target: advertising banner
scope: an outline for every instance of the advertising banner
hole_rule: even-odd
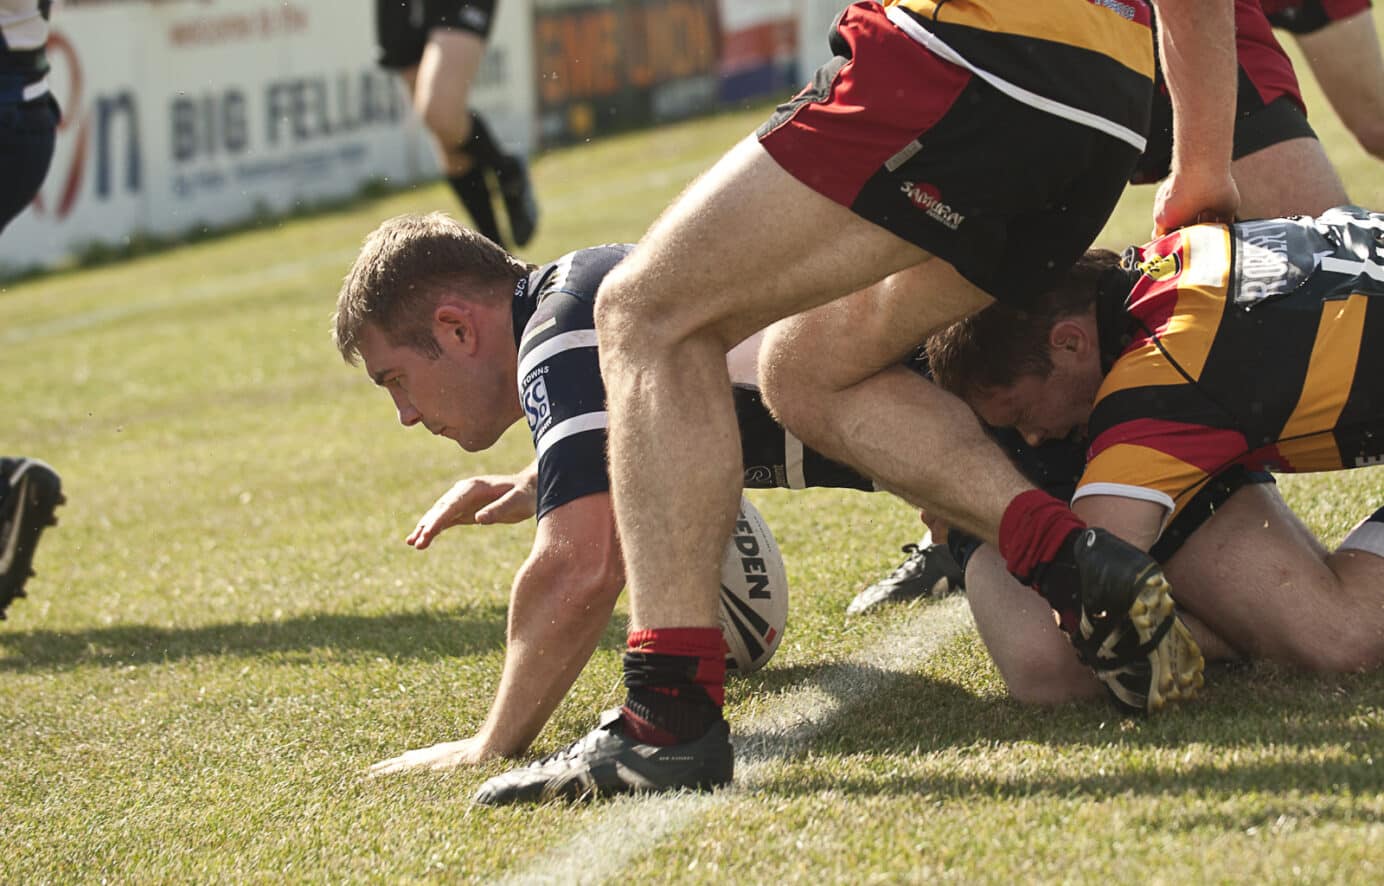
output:
[[[718,41],[717,0],[536,0],[534,7],[534,49],[540,135],[545,144],[577,141],[611,131],[691,116],[715,108],[718,90]]]
[[[286,211],[354,193],[370,180],[405,182],[433,176],[437,168],[428,136],[416,119],[399,76],[375,66],[374,0],[147,0],[143,2],[89,3],[56,7],[49,50],[52,88],[65,113],[52,166],[38,200],[0,236],[0,266],[17,267],[51,263],[89,243],[119,244],[135,234],[174,235],[244,220],[259,213]],[[490,113],[496,132],[512,147],[528,148],[533,142],[532,58],[527,3],[505,0],[474,94],[474,105]]]

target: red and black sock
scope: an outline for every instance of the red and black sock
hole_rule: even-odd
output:
[[[1077,534],[1087,526],[1060,500],[1040,490],[1030,490],[1015,497],[1007,507],[1001,521],[999,533],[999,549],[1009,572],[1022,582],[1035,588],[1058,614],[1063,629],[1069,633],[1075,629],[1079,611],[1080,587],[1075,567],[1074,545]]]
[[[696,741],[721,720],[724,700],[725,654],[724,639],[720,628],[663,628],[630,632],[624,662],[624,678],[628,693],[623,712],[626,734],[645,744],[668,745]]]

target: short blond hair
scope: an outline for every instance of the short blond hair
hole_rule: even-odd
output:
[[[515,283],[533,267],[511,256],[500,246],[440,211],[423,215],[409,214],[388,219],[368,235],[338,294],[333,321],[333,338],[338,351],[352,365],[359,359],[361,338],[366,325],[377,327],[395,346],[408,346],[434,357],[440,352],[432,334],[431,315],[444,292],[480,303],[494,303],[510,297]]]

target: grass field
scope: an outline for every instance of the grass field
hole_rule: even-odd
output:
[[[412,746],[468,735],[481,721],[499,675],[509,579],[529,548],[530,525],[452,532],[423,554],[401,543],[416,518],[460,475],[517,469],[532,455],[523,427],[478,457],[396,423],[388,399],[336,356],[327,332],[335,292],[362,236],[386,215],[454,206],[450,193],[438,185],[109,267],[35,279],[0,292],[0,452],[40,456],[62,470],[70,503],[40,549],[37,577],[0,630],[0,882],[605,880],[820,881],[1379,882],[1384,876],[1384,676],[1305,678],[1266,666],[1211,671],[1204,701],[1156,719],[1122,719],[1101,703],[1038,711],[1011,703],[957,599],[846,623],[843,606],[920,532],[915,514],[886,496],[767,493],[754,497],[782,543],[795,593],[790,628],[772,667],[729,688],[743,758],[736,788],[709,796],[677,796],[579,806],[488,810],[469,805],[478,784],[508,766],[367,781],[368,764]],[[547,215],[527,258],[542,261],[583,245],[637,238],[686,181],[764,116],[761,108],[544,155],[535,168]],[[1284,493],[1329,543],[1384,497],[1384,474],[1287,479]],[[620,618],[533,751],[547,753],[590,728],[595,712],[620,701]],[[1313,118],[1359,203],[1384,208],[1383,170],[1350,143],[1328,111]],[[1103,240],[1116,248],[1145,238],[1152,191],[1132,190]]]

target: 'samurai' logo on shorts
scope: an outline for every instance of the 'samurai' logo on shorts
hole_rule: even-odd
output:
[[[964,215],[956,211],[942,201],[940,193],[936,187],[930,184],[906,181],[901,184],[901,190],[915,206],[922,210],[931,218],[952,230],[957,230],[965,219]]]

